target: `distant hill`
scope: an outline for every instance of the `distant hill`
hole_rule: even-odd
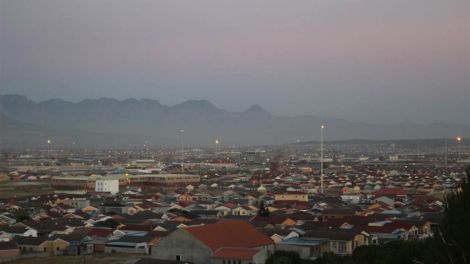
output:
[[[121,101],[111,98],[87,99],[77,103],[68,102],[60,99],[55,99],[39,102],[35,102],[22,95],[0,95],[0,143],[2,147],[23,146],[37,147],[44,146],[48,138],[52,138],[56,146],[71,146],[74,141],[78,146],[111,147],[133,147],[147,145],[155,147],[179,145],[179,130],[184,129],[184,143],[193,146],[203,146],[212,145],[215,138],[219,137],[223,145],[261,145],[287,143],[299,140],[303,141],[318,140],[320,131],[320,124],[326,124],[325,140],[369,139],[369,140],[454,137],[456,135],[470,135],[470,127],[456,124],[435,124],[423,125],[407,123],[384,125],[351,122],[339,119],[323,118],[316,116],[302,116],[292,117],[274,116],[256,104],[243,112],[230,112],[219,108],[205,100],[191,100],[172,106],[165,106],[154,100],[144,99],[140,100],[130,99]]]

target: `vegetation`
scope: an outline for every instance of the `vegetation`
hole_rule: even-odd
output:
[[[95,226],[100,227],[106,227],[114,229],[118,227],[120,224],[119,222],[111,218],[108,219],[104,221],[98,222],[95,225]]]
[[[262,217],[269,217],[269,213],[270,214],[268,207],[267,209],[263,201],[261,201],[260,204],[258,212],[258,215]]]
[[[28,213],[24,211],[20,211],[15,214],[15,218],[16,222],[23,222],[31,220],[31,218],[29,214],[30,213]]]
[[[302,262],[298,253],[289,251],[277,251],[266,260],[265,264],[301,264]]]

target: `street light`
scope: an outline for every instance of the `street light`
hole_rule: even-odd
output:
[[[324,170],[323,166],[324,166],[323,148],[323,131],[325,127],[326,126],[322,124],[320,127],[321,128],[320,141],[321,161],[320,159],[321,165],[321,169],[320,167],[321,173],[321,192],[323,195],[324,191]]]
[[[50,159],[50,146],[52,142],[52,140],[51,139],[47,139],[47,146],[48,144],[47,153],[48,159]]]
[[[184,131],[182,128],[180,131],[181,148],[181,170],[183,174],[184,172],[184,150],[183,137]]]
[[[215,154],[219,153],[218,152],[218,148],[219,140],[217,137],[215,140]]]
[[[458,160],[462,159],[461,158],[461,147],[462,137],[458,136],[456,139],[459,147],[458,154]]]

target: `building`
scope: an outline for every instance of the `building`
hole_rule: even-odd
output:
[[[145,254],[150,254],[150,246],[158,241],[158,237],[152,236],[136,236],[126,235],[116,240],[114,240],[106,243],[104,253],[122,253]]]
[[[17,242],[15,241],[10,241],[6,242],[0,242],[0,262],[2,262],[8,258],[13,258],[20,255],[20,253]]]
[[[274,245],[272,240],[248,223],[243,221],[227,220],[221,220],[216,223],[193,227],[183,228],[178,229],[166,237],[162,238],[158,244],[152,248],[152,257],[159,259],[169,260],[188,261],[197,264],[216,262],[237,264],[242,262],[262,264],[274,250]]]
[[[90,206],[90,200],[85,198],[73,198],[71,199],[67,199],[63,201],[63,203],[74,208],[78,209],[82,209],[86,208]]]
[[[332,229],[327,230],[312,230],[303,235],[303,238],[313,240],[327,240],[329,245],[329,252],[339,255],[352,255],[353,251],[359,246],[368,245],[369,238],[369,234],[363,231],[354,230]]]
[[[119,191],[119,180],[117,179],[97,179],[95,183],[95,192],[104,193],[110,193],[113,195],[117,194]]]
[[[120,189],[129,186],[185,186],[189,184],[200,184],[200,175],[178,174],[140,174],[136,175],[124,174],[119,175],[110,175],[105,177],[96,175],[86,176],[55,176],[51,178],[51,186],[56,189],[63,190],[73,190],[96,191],[96,182],[99,180],[118,180]]]
[[[307,194],[303,192],[291,191],[289,192],[275,194],[275,201],[291,201],[304,202],[308,202],[308,194]]]
[[[24,237],[18,236],[14,238],[19,247],[19,248],[22,253],[42,253],[46,252],[52,255],[59,255],[64,253],[70,244],[70,243],[59,238],[35,237]]]

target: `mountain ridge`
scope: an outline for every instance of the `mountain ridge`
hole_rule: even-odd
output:
[[[5,117],[1,119],[3,123],[2,127],[8,127],[8,123],[18,123],[21,131],[16,131],[10,127],[0,139],[0,143],[3,147],[25,141],[24,135],[27,130],[42,131],[42,135],[53,134],[57,137],[63,137],[66,145],[75,137],[81,142],[93,142],[95,146],[108,147],[106,137],[113,138],[114,145],[127,146],[151,141],[154,146],[178,146],[179,138],[178,130],[185,129],[184,140],[187,145],[202,146],[213,145],[213,138],[220,138],[223,145],[264,145],[316,140],[319,136],[320,124],[326,124],[325,140],[344,140],[358,138],[385,139],[430,138],[462,136],[470,135],[470,127],[465,125],[436,123],[427,125],[403,123],[393,124],[370,124],[316,116],[275,116],[258,105],[254,105],[242,112],[231,112],[218,107],[207,100],[190,100],[171,106],[161,104],[158,100],[129,98],[122,100],[111,98],[85,99],[75,103],[56,98],[39,102],[35,102],[22,95],[0,95],[0,114]],[[27,138],[32,146],[44,144],[44,138],[40,141],[31,139],[39,136],[32,134]],[[55,140],[58,144],[63,140]],[[58,133],[50,131],[62,131]]]

